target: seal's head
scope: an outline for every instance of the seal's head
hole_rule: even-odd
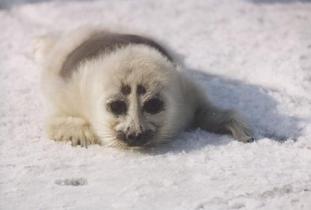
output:
[[[180,103],[182,91],[179,82],[179,75],[174,64],[154,49],[144,46],[137,45],[127,47],[119,50],[108,56],[89,61],[83,65],[89,69],[104,69],[101,71],[97,71],[96,77],[91,81],[95,81],[92,89],[93,95],[92,99],[93,103],[91,123],[92,123],[96,133],[104,144],[113,145],[141,146],[151,145],[155,143],[162,142],[176,134],[179,130],[180,124],[177,120],[179,116],[178,107]]]

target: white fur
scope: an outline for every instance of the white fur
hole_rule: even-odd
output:
[[[216,126],[225,126],[228,130],[233,129],[232,134],[241,141],[249,141],[250,133],[245,124],[231,112],[226,112],[213,107],[202,94],[195,84],[188,80],[178,69],[179,67],[156,50],[145,45],[129,45],[108,54],[102,54],[94,59],[89,59],[78,66],[69,80],[62,79],[59,74],[63,63],[68,54],[91,35],[95,30],[86,29],[79,29],[64,35],[45,37],[40,40],[41,47],[37,47],[37,57],[42,65],[42,84],[43,90],[50,105],[51,111],[48,123],[48,133],[50,138],[62,141],[71,141],[73,145],[81,144],[83,146],[96,143],[107,145],[124,145],[116,139],[115,130],[124,130],[128,128],[136,130],[147,129],[157,132],[151,143],[167,141],[187,127],[191,127],[193,123],[197,121],[199,127],[217,132],[217,129],[210,129],[210,123]],[[144,97],[129,96],[130,105],[127,116],[117,118],[106,110],[106,104],[115,97],[124,97],[118,95],[121,81],[134,87],[138,84],[146,84],[150,89]],[[165,111],[155,115],[138,114],[137,110],[145,100],[152,96],[155,92],[159,92],[165,103]],[[219,116],[216,120],[210,119],[209,114]],[[199,109],[200,115],[196,116]]]

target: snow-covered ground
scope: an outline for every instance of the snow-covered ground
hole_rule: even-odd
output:
[[[86,1],[0,0],[0,87],[1,91],[0,110],[0,209],[40,209],[44,210],[65,209],[142,209],[175,209],[192,210],[243,209],[282,210],[311,209],[311,2],[288,0],[210,0],[182,1],[178,0],[136,1]],[[197,130],[182,134],[173,142],[145,152],[127,151],[97,146],[92,146],[87,149],[54,142],[46,138],[43,127],[45,113],[39,86],[39,70],[32,57],[32,40],[36,35],[92,23],[107,26],[123,26],[149,33],[166,42],[183,57],[189,72],[209,93],[212,100],[221,106],[239,109],[251,124],[257,136],[257,141],[250,144],[239,143],[226,136],[221,136]]]

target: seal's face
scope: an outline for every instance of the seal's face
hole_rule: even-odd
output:
[[[178,107],[178,99],[180,96],[180,89],[178,85],[178,75],[173,64],[149,49],[134,47],[119,52],[110,56],[103,61],[99,59],[95,62],[92,62],[92,69],[106,68],[102,71],[96,71],[103,73],[97,75],[93,81],[96,87],[93,92],[95,92],[95,96],[91,101],[99,101],[93,111],[92,124],[102,143],[107,145],[116,146],[145,146],[164,141],[173,136],[176,132],[175,126],[180,124],[176,122]]]
[[[105,108],[111,115],[112,126],[111,128],[116,140],[128,146],[142,146],[147,145],[153,142],[153,139],[157,137],[158,132],[161,128],[162,122],[164,119],[166,106],[165,99],[158,90],[154,90],[146,84],[122,84],[120,88],[120,93],[114,97],[109,98],[106,102]]]

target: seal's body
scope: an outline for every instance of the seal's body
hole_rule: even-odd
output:
[[[143,36],[117,33],[100,30],[79,29],[64,35],[41,37],[36,55],[42,64],[43,70],[42,82],[43,89],[52,111],[48,121],[48,134],[50,138],[59,141],[71,141],[73,145],[79,144],[83,146],[96,143],[107,145],[145,146],[166,141],[170,139],[180,132],[187,128],[199,127],[212,132],[232,134],[235,139],[244,142],[252,141],[250,131],[234,111],[222,110],[212,105],[198,87],[181,72],[180,67],[170,54],[163,46],[151,39]]]

